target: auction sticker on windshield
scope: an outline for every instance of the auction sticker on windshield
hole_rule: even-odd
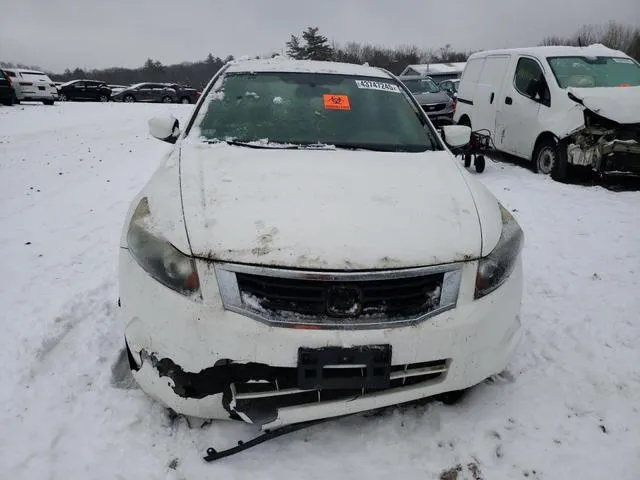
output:
[[[325,109],[336,110],[350,110],[350,106],[349,99],[347,95],[328,94],[323,94],[323,100]]]
[[[400,88],[396,85],[389,83],[376,81],[364,80],[355,80],[356,86],[362,89],[369,89],[386,91],[391,92],[400,93]]]

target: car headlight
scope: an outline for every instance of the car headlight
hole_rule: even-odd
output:
[[[500,287],[508,278],[513,271],[516,265],[518,257],[523,247],[524,241],[524,233],[510,212],[501,205],[499,205],[502,219],[502,229],[500,238],[497,245],[487,256],[480,259],[478,263],[478,269],[476,279],[475,298],[477,299],[485,296]]]
[[[195,262],[193,258],[182,253],[170,243],[157,235],[151,232],[150,213],[146,196],[140,202],[135,211],[127,231],[127,243],[130,252],[139,265],[153,278],[167,287],[185,295],[200,294],[200,284]]]

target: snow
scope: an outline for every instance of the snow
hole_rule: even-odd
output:
[[[638,368],[640,337],[640,260],[639,193],[635,191],[612,192],[599,187],[559,184],[518,166],[490,162],[484,174],[477,175],[517,217],[525,232],[525,294],[521,311],[526,339],[506,373],[478,387],[459,406],[449,407],[436,403],[387,410],[379,414],[355,416],[288,435],[217,463],[205,464],[201,458],[209,446],[224,448],[256,434],[248,425],[228,423],[190,429],[184,419],[176,419],[132,385],[119,359],[124,329],[117,317],[116,263],[121,226],[131,199],[146,182],[170,147],[146,134],[147,118],[169,112],[184,122],[193,106],[126,104],[65,104],[50,107],[34,104],[0,109],[0,300],[4,341],[0,350],[0,477],[15,479],[186,479],[413,478],[504,479],[636,479],[640,465],[640,372]]]
[[[295,60],[282,57],[276,57],[267,59],[256,59],[244,61],[233,62],[228,65],[227,73],[268,72],[313,73],[318,73],[348,75],[356,75],[389,79],[390,75],[383,70],[375,67],[345,63],[307,60]]]
[[[406,75],[408,70],[413,70],[421,75],[440,74],[449,74],[460,73],[465,69],[466,62],[456,62],[452,63],[442,63],[420,64],[408,65],[400,75]]]

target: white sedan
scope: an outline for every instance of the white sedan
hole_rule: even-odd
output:
[[[512,215],[459,165],[447,147],[461,147],[469,141],[470,129],[462,126],[444,126],[441,138],[409,92],[391,73],[372,67],[332,63],[272,59],[230,63],[213,78],[183,128],[174,117],[151,119],[151,135],[175,145],[143,190],[133,201],[122,232],[119,268],[120,301],[129,360],[134,377],[144,391],[178,413],[194,417],[244,420],[265,430],[309,420],[338,416],[442,394],[451,400],[470,387],[503,370],[522,336],[519,315],[523,284],[522,261],[523,232]]]

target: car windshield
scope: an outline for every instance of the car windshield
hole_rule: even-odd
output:
[[[267,148],[317,148],[328,147],[411,152],[440,149],[433,131],[429,128],[422,115],[395,80],[333,74],[264,72],[225,75],[217,89],[208,94],[208,98],[195,123],[201,137],[210,142],[231,141],[235,144],[255,142]]]
[[[547,60],[556,79],[561,88],[574,87],[605,87],[640,86],[640,65],[630,58],[618,57],[589,57],[576,56],[572,57],[549,57]]]
[[[427,93],[436,93],[440,91],[440,87],[430,78],[425,78],[421,79],[409,79],[403,80],[404,85],[414,94]]]

